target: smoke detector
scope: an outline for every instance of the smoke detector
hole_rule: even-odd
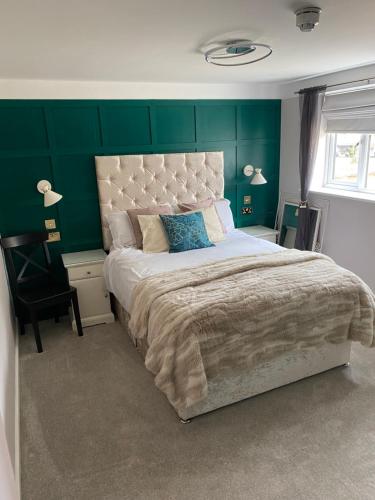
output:
[[[302,32],[309,32],[313,31],[315,27],[319,24],[321,9],[318,7],[304,7],[299,9],[295,12],[296,18],[296,26],[299,27]]]

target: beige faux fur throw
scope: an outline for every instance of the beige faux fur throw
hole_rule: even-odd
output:
[[[214,264],[164,273],[143,279],[134,290],[129,325],[134,336],[147,339],[149,346],[145,361],[146,366],[155,376],[155,383],[177,410],[186,408],[205,398],[207,394],[207,378],[227,369],[249,369],[288,350],[309,348],[321,345],[325,342],[338,343],[351,339],[368,346],[374,346],[374,322],[375,298],[368,286],[354,274],[338,266],[329,258],[321,254],[290,249],[272,254],[231,258]]]

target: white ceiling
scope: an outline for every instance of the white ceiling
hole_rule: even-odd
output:
[[[0,0],[0,78],[9,79],[87,80],[157,82],[206,82],[225,83],[286,81],[371,63],[375,60],[374,26],[375,0],[319,0],[315,2],[280,0],[35,0]],[[249,66],[234,68],[215,67],[205,62],[199,48],[213,38],[227,33],[239,33],[257,41],[271,44],[274,51],[269,59]],[[301,33],[295,26],[294,8],[311,4],[322,7],[321,23],[313,33]]]

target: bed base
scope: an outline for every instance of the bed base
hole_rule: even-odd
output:
[[[184,424],[188,424],[191,423],[191,419],[185,420],[181,418],[179,418],[180,423]]]
[[[197,417],[198,416],[206,414],[212,411],[216,411],[213,409],[208,412],[197,415],[191,418],[186,420],[180,417],[179,418],[180,423],[184,424],[188,424],[191,423],[192,419]],[[346,363],[334,367],[329,369],[322,372],[319,372],[316,374],[323,373],[326,371],[334,370],[337,368],[347,368],[350,366],[350,362],[346,362]],[[272,390],[274,389],[269,389],[269,390],[247,397],[245,399],[238,401],[233,402],[235,403],[230,403],[227,405],[235,404],[250,398],[264,393]],[[289,385],[298,381],[298,380],[297,380],[284,385],[279,387],[275,387],[275,389],[277,388],[284,387],[287,385]],[[310,378],[310,376],[309,376],[299,379],[299,382],[305,378]],[[313,375],[310,375],[313,377],[317,374]]]
[[[217,406],[214,401],[218,394],[213,391],[210,387],[210,380],[208,383],[208,397],[204,402],[205,408],[201,409],[199,407],[201,403],[195,407],[194,406],[189,408],[189,412],[177,413],[177,415],[192,415],[188,418],[178,417],[181,424],[188,424],[195,418],[227,406],[238,403],[245,400],[273,390],[278,388],[283,387],[313,376],[338,368],[347,368],[350,366],[350,362],[345,362],[347,363],[338,364],[326,369],[315,371],[317,372],[311,374],[307,373],[301,373],[301,376],[295,379],[293,377],[289,382],[283,383],[278,382],[273,386],[271,377],[268,381],[269,384],[267,388],[259,389],[259,391],[244,393],[240,399],[234,398],[231,397],[231,393],[226,393],[224,389],[223,392],[220,396],[221,400],[220,404]],[[259,368],[249,373],[249,378],[252,378],[251,382],[256,382]],[[351,342],[346,342],[345,341],[345,346],[349,348],[347,356],[350,356],[350,345],[346,346],[347,343],[351,344]],[[246,383],[247,375],[239,375]],[[220,382],[216,388],[219,391],[221,388]],[[224,404],[224,398],[227,396],[226,402]],[[270,364],[274,365],[275,361]]]
[[[273,360],[262,363],[247,372],[242,372],[218,375],[208,380],[208,396],[202,401],[184,410],[176,411],[182,423],[187,423],[195,417],[280,387],[334,368],[349,365],[350,357],[351,341],[338,344],[327,343],[321,346],[308,349],[295,349],[279,356]],[[147,347],[146,343],[137,344],[128,329],[128,314],[115,298],[115,306],[118,319],[144,358]]]

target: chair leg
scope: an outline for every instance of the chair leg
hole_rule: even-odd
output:
[[[21,320],[19,320],[19,334],[21,335],[25,335],[25,325],[23,321]]]
[[[78,333],[79,336],[83,336],[83,333],[81,321],[79,306],[77,295],[77,291],[75,290],[72,295],[72,302],[75,319]]]
[[[35,342],[36,340],[37,349],[38,353],[44,352],[43,351],[42,343],[41,341],[37,316],[37,313],[33,310],[30,311],[31,320],[34,332]]]

